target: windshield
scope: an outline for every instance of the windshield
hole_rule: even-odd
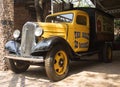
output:
[[[47,17],[46,22],[59,23],[64,22],[71,23],[73,19],[73,14],[71,13],[69,14],[64,14],[52,16]]]

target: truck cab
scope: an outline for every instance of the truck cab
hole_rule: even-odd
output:
[[[11,70],[16,73],[20,73],[26,71],[30,65],[39,65],[42,63],[44,64],[47,75],[51,81],[58,81],[66,77],[68,73],[69,69],[69,61],[79,59],[84,56],[97,53],[100,55],[98,59],[103,60],[106,62],[111,62],[112,58],[112,49],[111,44],[112,40],[107,39],[103,40],[104,39],[97,40],[97,26],[95,22],[94,25],[91,21],[91,17],[89,13],[86,11],[78,9],[68,11],[60,12],[53,14],[47,16],[45,22],[29,22],[25,23],[21,33],[19,30],[15,30],[13,34],[14,40],[11,40],[7,42],[5,46],[6,50],[8,50],[10,55],[7,55],[6,57],[8,65]],[[104,32],[100,31],[100,35],[104,34],[102,33]],[[96,26],[94,30],[92,26]],[[110,35],[111,36],[113,34],[109,33]],[[108,38],[111,38],[109,35],[108,36]],[[96,18],[92,19],[95,20]]]
[[[53,36],[58,36],[64,38],[74,51],[74,52],[78,52],[87,51],[89,46],[89,17],[87,13],[82,11],[76,10],[71,11],[61,12],[59,13],[47,16],[46,21],[45,23],[39,23],[39,26],[44,29],[44,34],[42,36],[43,38],[47,38]]]

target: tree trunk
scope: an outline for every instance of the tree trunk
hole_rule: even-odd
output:
[[[4,47],[5,47],[5,44],[7,41],[8,40],[11,38],[12,32],[13,27],[14,29],[13,24],[13,16],[14,18],[13,14],[14,16],[13,0],[0,0],[0,7],[1,5],[0,10],[0,70],[6,70],[7,69],[5,59],[4,57],[6,54]]]
[[[43,15],[44,11],[43,13],[43,8],[42,3],[43,5],[43,0],[34,0],[34,1],[36,12],[37,21],[39,22],[42,21],[40,22],[44,21]]]
[[[45,21],[45,17],[49,14],[50,14],[51,6],[51,0],[34,0],[34,1],[36,12],[37,21],[40,22],[44,22]]]

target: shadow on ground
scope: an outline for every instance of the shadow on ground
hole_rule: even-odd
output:
[[[79,73],[83,71],[88,71],[101,73],[112,74],[120,74],[120,69],[118,69],[120,65],[120,56],[118,55],[120,52],[117,52],[117,53],[113,55],[113,62],[111,63],[103,63],[98,61],[97,59],[97,55],[89,56],[89,58],[84,58],[88,60],[84,61],[74,61],[70,63],[69,73],[68,77],[71,75]],[[35,67],[37,66],[32,66],[32,67],[28,69],[25,73],[21,73],[24,75],[28,77],[36,78],[37,79],[41,78],[42,79],[48,80],[48,78],[46,74],[45,69],[44,67],[38,67],[40,66]],[[33,80],[35,80],[34,78]]]
[[[87,60],[85,61],[71,62],[70,65],[69,75],[64,79],[60,81],[55,83],[50,81],[47,76],[45,70],[45,68],[40,66],[33,66],[29,68],[26,72],[19,74],[15,74],[12,72],[11,71],[7,72],[3,72],[0,77],[0,87],[33,87],[59,87],[63,86],[68,87],[70,86],[75,87],[119,87],[120,79],[120,52],[118,51],[119,52],[114,52],[113,57],[113,62],[108,64],[99,62],[97,59],[98,58],[97,55],[93,55],[93,56],[86,57]]]

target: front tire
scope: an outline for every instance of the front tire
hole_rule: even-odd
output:
[[[21,73],[24,72],[28,69],[30,65],[26,62],[18,60],[8,59],[7,58],[7,63],[9,70],[10,68],[13,72],[17,73]]]
[[[54,46],[51,50],[49,53],[48,51],[48,53],[45,60],[45,67],[47,75],[48,76],[50,80],[54,81],[58,81],[66,77],[68,73],[69,67],[69,61],[68,57],[69,57],[66,48],[65,50],[65,46],[57,45],[58,46]]]

